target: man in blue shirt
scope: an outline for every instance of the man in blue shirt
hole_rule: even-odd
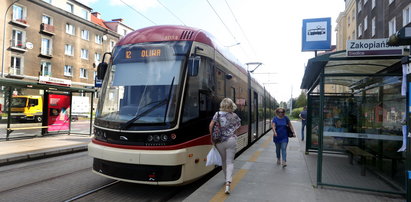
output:
[[[302,122],[301,131],[301,140],[304,141],[304,132],[307,120],[307,108],[306,106],[302,109],[304,110],[300,112],[299,117],[300,117]]]

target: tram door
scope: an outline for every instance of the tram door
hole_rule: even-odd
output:
[[[255,140],[258,136],[257,137],[258,133],[258,95],[254,90],[253,94],[252,111],[252,140]]]

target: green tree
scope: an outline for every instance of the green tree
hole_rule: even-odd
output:
[[[307,101],[306,94],[302,91],[300,95],[297,98],[295,102],[295,108],[298,108],[303,107],[307,105]]]

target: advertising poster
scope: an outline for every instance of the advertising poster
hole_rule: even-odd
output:
[[[69,121],[70,100],[70,96],[68,95],[54,94],[49,94],[48,105],[48,114],[47,112],[48,120],[48,132],[55,131],[67,131],[69,130],[69,126],[70,120]]]

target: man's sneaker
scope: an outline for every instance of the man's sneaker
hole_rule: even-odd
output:
[[[282,163],[283,168],[287,166],[287,164],[284,160]]]
[[[281,163],[281,161],[279,160],[277,160],[277,164],[280,165]]]

